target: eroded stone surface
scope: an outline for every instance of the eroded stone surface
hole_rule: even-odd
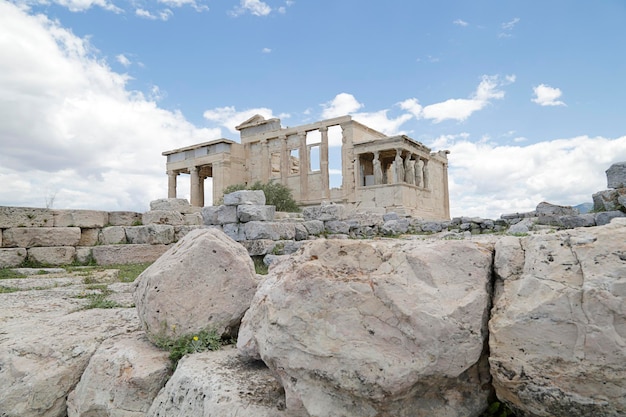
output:
[[[552,234],[531,236],[520,239],[518,247],[511,239],[507,245],[514,256],[499,255],[502,246],[496,246],[495,272],[501,279],[502,289],[494,307],[490,324],[490,365],[498,397],[528,416],[616,416],[626,414],[626,397],[623,390],[626,385],[626,244],[626,221],[615,218],[609,226],[569,230]]]
[[[237,347],[246,357],[262,359],[279,378],[286,391],[287,408],[294,411],[305,410],[312,416],[409,416],[422,415],[455,416],[478,415],[485,408],[489,389],[482,386],[490,380],[482,357],[489,306],[489,283],[492,253],[492,246],[469,242],[449,242],[318,240],[305,245],[303,250],[277,264],[260,287],[243,321]]]

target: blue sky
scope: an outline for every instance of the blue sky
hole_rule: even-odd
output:
[[[464,1],[232,0],[13,0],[0,5],[0,205],[40,207],[53,202],[54,207],[146,211],[150,200],[167,196],[167,181],[163,151],[221,137],[239,140],[233,127],[256,113],[279,118],[286,127],[346,114],[386,134],[405,133],[435,150],[449,149],[452,216],[464,215],[496,218],[503,213],[532,210],[541,200],[564,205],[591,201],[591,194],[606,188],[605,170],[614,162],[626,160],[626,129],[623,99],[626,95],[626,3],[620,0],[586,1]],[[178,181],[182,196],[187,192],[184,178]]]

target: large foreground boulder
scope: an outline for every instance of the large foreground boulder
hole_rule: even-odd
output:
[[[181,360],[170,380],[154,401],[146,416],[151,417],[295,417],[298,416],[285,410],[284,391],[267,367],[260,361],[243,360],[231,345],[218,351],[211,351],[189,355]]]
[[[607,226],[563,231],[555,234],[537,235],[521,239],[510,237],[496,243],[495,272],[498,277],[497,296],[490,323],[490,366],[497,395],[523,416],[587,417],[620,416],[626,415],[626,235],[626,220],[619,218]]]
[[[212,329],[217,331],[220,335],[236,335],[242,317],[249,306],[257,286],[257,279],[252,261],[244,248],[217,229],[198,229],[191,232],[173,246],[137,278],[134,298],[139,317],[150,340],[156,342],[163,338],[175,339],[181,336]]]
[[[279,263],[260,287],[249,310],[245,315],[239,335],[238,348],[244,356],[263,360],[279,379],[285,390],[287,409],[293,412],[304,410],[312,417],[432,416],[478,416],[486,406],[490,388],[484,350],[490,301],[491,247],[472,242],[364,241],[320,239],[305,245],[302,251]]]

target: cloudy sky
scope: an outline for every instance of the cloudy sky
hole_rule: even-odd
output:
[[[626,160],[626,54],[626,3],[622,0],[587,1],[583,0],[522,1],[478,0],[412,1],[314,0],[0,0],[0,205],[146,211],[152,199],[167,197],[164,151],[222,137],[239,140],[233,127],[255,114],[281,118],[283,126],[292,126],[346,114],[386,134],[405,133],[435,150],[449,149],[451,214],[497,218],[503,213],[532,210],[540,201],[571,205],[590,201],[593,193],[607,188],[605,170],[614,162]],[[189,192],[186,176],[178,180],[182,196]]]

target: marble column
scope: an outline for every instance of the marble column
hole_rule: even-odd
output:
[[[267,139],[261,139],[260,143],[261,147],[261,179],[262,182],[265,183],[269,181],[271,170],[271,163],[269,153],[269,147]]]
[[[424,188],[430,188],[430,184],[429,165],[429,161],[428,159],[424,159],[423,172],[423,176]]]
[[[190,174],[190,200],[191,206],[202,207],[200,187],[200,179],[199,172],[198,168],[194,166],[189,168]]]
[[[419,187],[423,187],[423,175],[422,177],[423,171],[423,164],[422,159],[418,156],[415,163],[415,184]]]
[[[415,161],[411,159],[412,155],[410,153],[405,159],[404,163],[405,171],[405,181],[406,183],[414,185],[415,183]]]
[[[320,157],[321,182],[322,192],[322,197],[327,200],[330,198],[329,175],[329,154],[328,131],[328,127],[322,126],[319,130],[321,134]]]
[[[281,157],[280,166],[281,182],[283,185],[287,185],[287,179],[289,174],[290,168],[290,157],[287,146],[287,137],[284,135],[279,137],[280,142],[281,146]]]
[[[167,172],[168,178],[168,198],[177,198],[177,176],[178,174],[174,171],[169,171]]]
[[[299,132],[298,137],[300,141],[299,155],[300,159],[300,200],[305,201],[309,199],[308,192],[308,178],[309,170],[308,151],[306,141],[306,132]]]

